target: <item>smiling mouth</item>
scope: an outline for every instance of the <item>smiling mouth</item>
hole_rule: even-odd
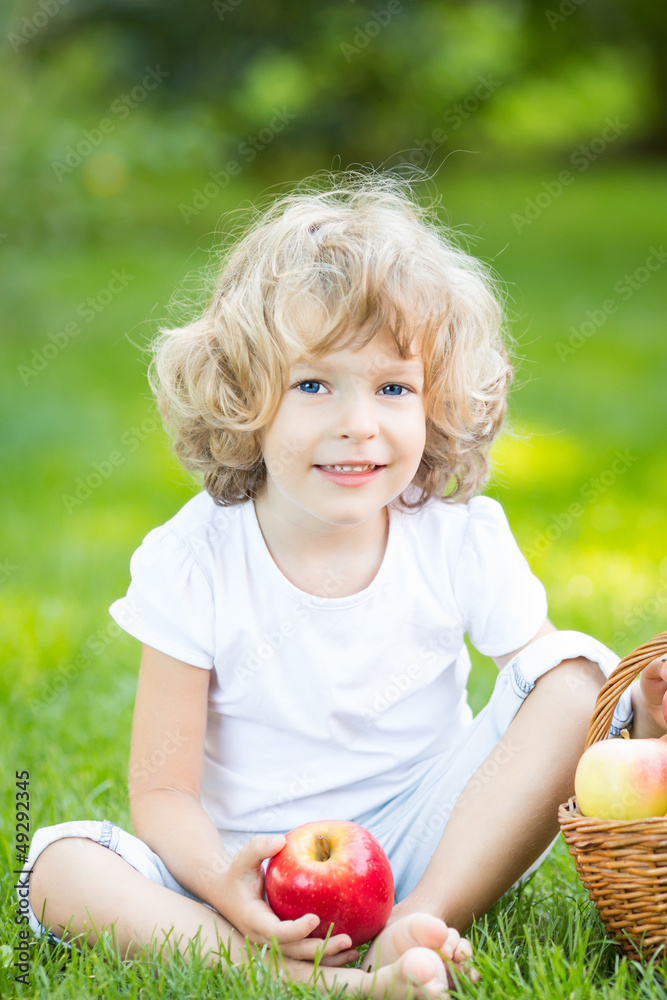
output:
[[[348,473],[359,473],[372,471],[379,468],[383,468],[383,466],[372,464],[368,464],[366,465],[322,465],[317,467],[329,472]]]

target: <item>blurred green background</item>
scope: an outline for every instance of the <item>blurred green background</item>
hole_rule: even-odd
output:
[[[649,0],[584,0],[404,3],[216,1],[34,0],[3,6],[1,202],[2,500],[0,567],[5,859],[12,864],[14,769],[31,770],[33,827],[70,818],[106,816],[128,826],[125,780],[140,648],[111,621],[106,609],[128,586],[130,556],[148,530],[169,518],[198,488],[170,454],[146,386],[146,345],[160,323],[182,317],[205,293],[215,251],[256,197],[319,170],[364,163],[401,170],[413,165],[426,171],[424,198],[441,197],[440,216],[507,283],[517,374],[507,432],[494,449],[494,476],[487,492],[503,502],[518,541],[547,588],[554,624],[593,633],[622,655],[667,626],[665,305],[667,10]],[[475,654],[471,701],[478,710],[490,691],[496,667]]]

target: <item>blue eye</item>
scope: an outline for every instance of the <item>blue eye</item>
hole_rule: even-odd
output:
[[[383,387],[383,389],[390,388],[400,389],[399,390],[399,394],[396,395],[400,395],[400,390],[406,389],[408,392],[407,388],[396,384],[387,384],[389,385]]]
[[[382,387],[383,390],[389,388],[398,389],[399,393],[386,394],[390,399],[391,397],[400,398],[403,390],[406,392],[411,392],[407,387],[392,383],[390,383]],[[318,387],[322,385],[322,383],[316,380],[305,380],[298,383],[293,387],[301,389],[305,386],[314,386]],[[302,390],[308,394],[314,395],[318,393],[317,388],[315,392],[310,392],[307,390]]]
[[[294,388],[301,388],[302,386],[306,386],[311,385],[320,386],[322,383],[315,381],[311,380],[307,380],[299,383]],[[307,393],[310,394],[317,394],[316,392],[314,393]]]

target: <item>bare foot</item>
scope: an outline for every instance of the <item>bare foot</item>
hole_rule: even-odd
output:
[[[361,985],[362,996],[386,1000],[412,1000],[412,998],[426,998],[430,1000],[449,997],[447,972],[443,962],[434,951],[423,947],[413,947],[402,955],[391,965],[386,965],[373,972],[367,972],[365,980]]]
[[[467,967],[472,955],[472,948],[469,941],[461,936],[456,929],[448,927],[445,922],[431,914],[417,912],[399,918],[387,925],[369,946],[362,967],[366,971],[391,966],[402,956],[415,949],[419,950],[430,949],[438,954],[447,967],[450,962],[460,971],[470,976],[474,983],[481,978],[476,970]],[[455,986],[454,980],[448,975],[449,986]]]
[[[470,946],[462,951],[460,946],[469,943],[461,941],[457,931],[452,931],[438,919],[425,914],[412,914],[395,921],[390,928],[385,928],[384,955],[381,959],[381,965],[371,967],[367,961],[364,968],[334,968],[320,963],[316,977],[313,963],[286,958],[277,961],[275,973],[281,966],[291,982],[306,982],[310,985],[323,985],[332,990],[339,990],[341,986],[356,991],[356,995],[374,1000],[432,1000],[449,997],[448,953],[452,955],[451,962],[464,961],[470,950]],[[423,946],[415,943],[420,934],[429,939],[436,947]],[[262,960],[273,968],[273,960],[268,953]],[[376,954],[380,954],[379,936],[374,943]],[[432,925],[433,920],[444,927],[444,933]]]
[[[363,971],[357,968],[336,969],[320,964],[315,977],[312,963],[287,958],[280,960],[273,968],[273,960],[267,955],[263,956],[264,963],[269,965],[274,976],[282,977],[285,972],[290,983],[304,982],[311,986],[319,986],[338,991],[343,987],[346,995],[353,991],[355,996],[380,1000],[432,1000],[449,997],[447,972],[443,961],[433,949],[416,947],[408,950],[391,965],[386,965],[374,971]]]

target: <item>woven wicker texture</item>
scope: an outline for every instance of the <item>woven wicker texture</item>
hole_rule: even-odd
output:
[[[667,942],[667,817],[656,817],[640,820],[603,820],[581,816],[574,797],[559,807],[559,823],[580,878],[596,906],[607,931],[619,947],[630,957],[642,960],[656,954]],[[667,632],[663,632],[624,657],[600,691],[589,726],[586,748],[607,737],[615,708],[621,696],[642,669],[656,657],[667,655]]]

